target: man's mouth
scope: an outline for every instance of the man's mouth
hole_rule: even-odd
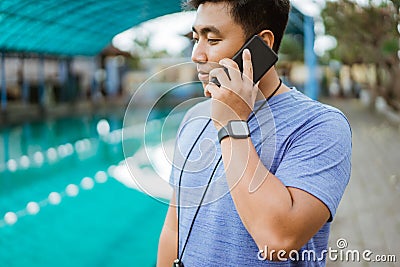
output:
[[[203,72],[199,71],[201,72],[198,72],[198,77],[201,82],[208,82],[209,80],[209,73]]]

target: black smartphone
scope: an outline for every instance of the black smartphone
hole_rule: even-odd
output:
[[[243,72],[243,63],[242,54],[244,49],[249,49],[251,56],[253,68],[253,82],[257,83],[268,70],[277,62],[278,58],[277,54],[264,42],[262,38],[255,34],[250,40],[246,42],[240,50],[234,55],[232,59],[237,63],[239,67],[241,72]],[[211,81],[220,87],[220,84],[216,77],[212,77]],[[224,69],[229,77],[228,71],[225,67]]]

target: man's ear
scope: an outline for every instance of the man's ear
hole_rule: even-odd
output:
[[[264,41],[265,42],[272,48],[274,43],[274,35],[272,31],[268,30],[265,30],[261,31],[259,35]]]

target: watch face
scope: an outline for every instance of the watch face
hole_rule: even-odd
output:
[[[243,121],[232,121],[231,120],[230,125],[231,134],[235,136],[242,137],[248,137],[249,135],[249,131],[248,127],[247,122]]]

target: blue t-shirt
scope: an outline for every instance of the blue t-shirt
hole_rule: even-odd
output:
[[[285,186],[299,188],[317,197],[329,208],[331,218],[301,249],[297,254],[290,255],[292,259],[301,259],[297,261],[273,262],[260,260],[257,245],[244,226],[238,214],[227,185],[222,160],[216,168],[202,205],[197,216],[182,259],[185,267],[218,266],[325,266],[325,261],[330,225],[350,177],[351,163],[351,131],[348,121],[339,110],[312,100],[295,89],[269,99],[268,105],[263,106],[249,122],[252,141],[263,163]],[[180,196],[180,251],[182,251],[193,218],[209,179],[221,155],[216,129],[211,121],[207,126],[190,155],[182,174]],[[188,111],[178,132],[171,181],[174,185],[178,185],[183,162],[196,139],[208,121],[210,114],[210,101],[204,101]],[[256,190],[262,181],[253,181],[251,190]],[[263,101],[256,101],[255,110],[261,105]],[[309,252],[301,256],[305,250]]]

